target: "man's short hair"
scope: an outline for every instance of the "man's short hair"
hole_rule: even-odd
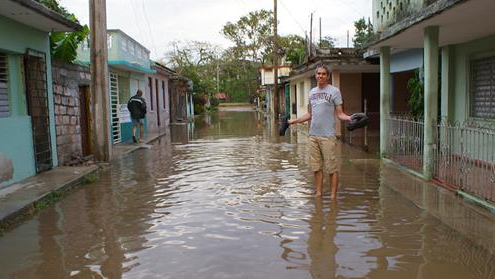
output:
[[[136,95],[141,96],[142,96],[143,92],[139,89],[136,91]]]
[[[320,69],[324,69],[326,72],[328,77],[330,75],[330,71],[327,65],[323,64],[320,64],[316,66],[315,71],[315,75],[316,75],[318,70]]]

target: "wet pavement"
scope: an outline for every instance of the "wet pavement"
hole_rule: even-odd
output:
[[[55,205],[0,236],[0,278],[324,278],[495,278],[494,236],[495,223],[493,217],[466,204],[449,192],[403,173],[358,150],[341,145],[342,170],[337,201],[330,201],[326,185],[324,198],[314,199],[312,174],[307,167],[307,138],[304,127],[292,128],[285,137],[278,137],[278,127],[269,119],[253,111],[222,111],[196,119],[194,125],[175,126],[148,149],[140,149],[114,160],[98,182],[83,186]]]

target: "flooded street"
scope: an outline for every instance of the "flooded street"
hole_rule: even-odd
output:
[[[495,278],[495,257],[488,251],[392,189],[381,184],[380,171],[373,156],[342,146],[342,164],[341,183],[337,202],[330,202],[326,179],[323,199],[314,199],[313,176],[308,167],[306,134],[288,130],[286,137],[279,137],[276,125],[253,111],[219,111],[208,117],[197,118],[194,127],[175,126],[148,149],[141,149],[114,161],[98,182],[82,186],[54,206],[5,233],[0,239],[0,278],[323,278]]]

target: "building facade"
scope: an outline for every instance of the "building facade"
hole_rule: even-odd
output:
[[[107,30],[108,59],[109,71],[109,86],[111,118],[111,135],[113,144],[132,141],[132,123],[129,112],[127,108],[127,103],[130,97],[134,95],[138,89],[142,90],[149,109],[151,109],[152,101],[150,93],[154,85],[150,81],[146,76],[150,74],[155,74],[155,70],[151,69],[150,51],[119,29]],[[90,64],[90,55],[89,42],[87,41],[82,43],[78,50],[77,60],[86,64]],[[145,120],[145,133],[147,130],[147,117]]]
[[[471,199],[493,204],[495,200],[495,167],[495,134],[494,130],[495,118],[495,42],[495,23],[487,19],[492,17],[495,11],[495,2],[488,0],[434,0],[414,1],[407,1],[409,12],[402,17],[392,18],[386,24],[381,22],[382,6],[390,1],[374,1],[374,23],[377,33],[376,38],[369,45],[368,55],[375,55],[380,57],[380,96],[381,136],[380,151],[383,158],[403,165],[425,179],[437,181],[441,185]],[[421,85],[410,93],[419,93],[422,111],[412,117],[393,114],[399,98],[404,97],[401,93],[409,80]],[[405,112],[412,112],[412,107],[407,107]],[[404,6],[405,2],[399,1]]]
[[[16,1],[6,0],[0,2],[0,48],[0,134],[0,188],[7,186],[55,167],[59,164],[57,156],[56,136],[52,79],[52,70],[49,33],[60,31],[76,31],[82,29],[79,25],[65,18],[34,1]]]

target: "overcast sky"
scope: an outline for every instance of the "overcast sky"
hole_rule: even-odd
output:
[[[232,45],[220,32],[224,24],[228,22],[235,22],[242,16],[252,11],[263,9],[273,10],[274,1],[270,0],[106,0],[107,6],[107,29],[120,29],[150,50],[152,59],[162,58],[172,42],[178,40],[184,41],[189,40],[207,41],[225,47]],[[311,13],[313,13],[313,38],[319,38],[319,23],[320,17],[322,22],[322,36],[330,36],[337,39],[337,45],[346,47],[347,43],[347,31],[349,31],[349,43],[352,47],[352,39],[354,32],[353,22],[363,17],[367,18],[371,16],[371,0],[278,0],[278,33],[282,35],[295,34],[303,36],[306,31],[309,35]],[[82,24],[89,24],[89,0],[59,0],[60,4],[78,17]]]

